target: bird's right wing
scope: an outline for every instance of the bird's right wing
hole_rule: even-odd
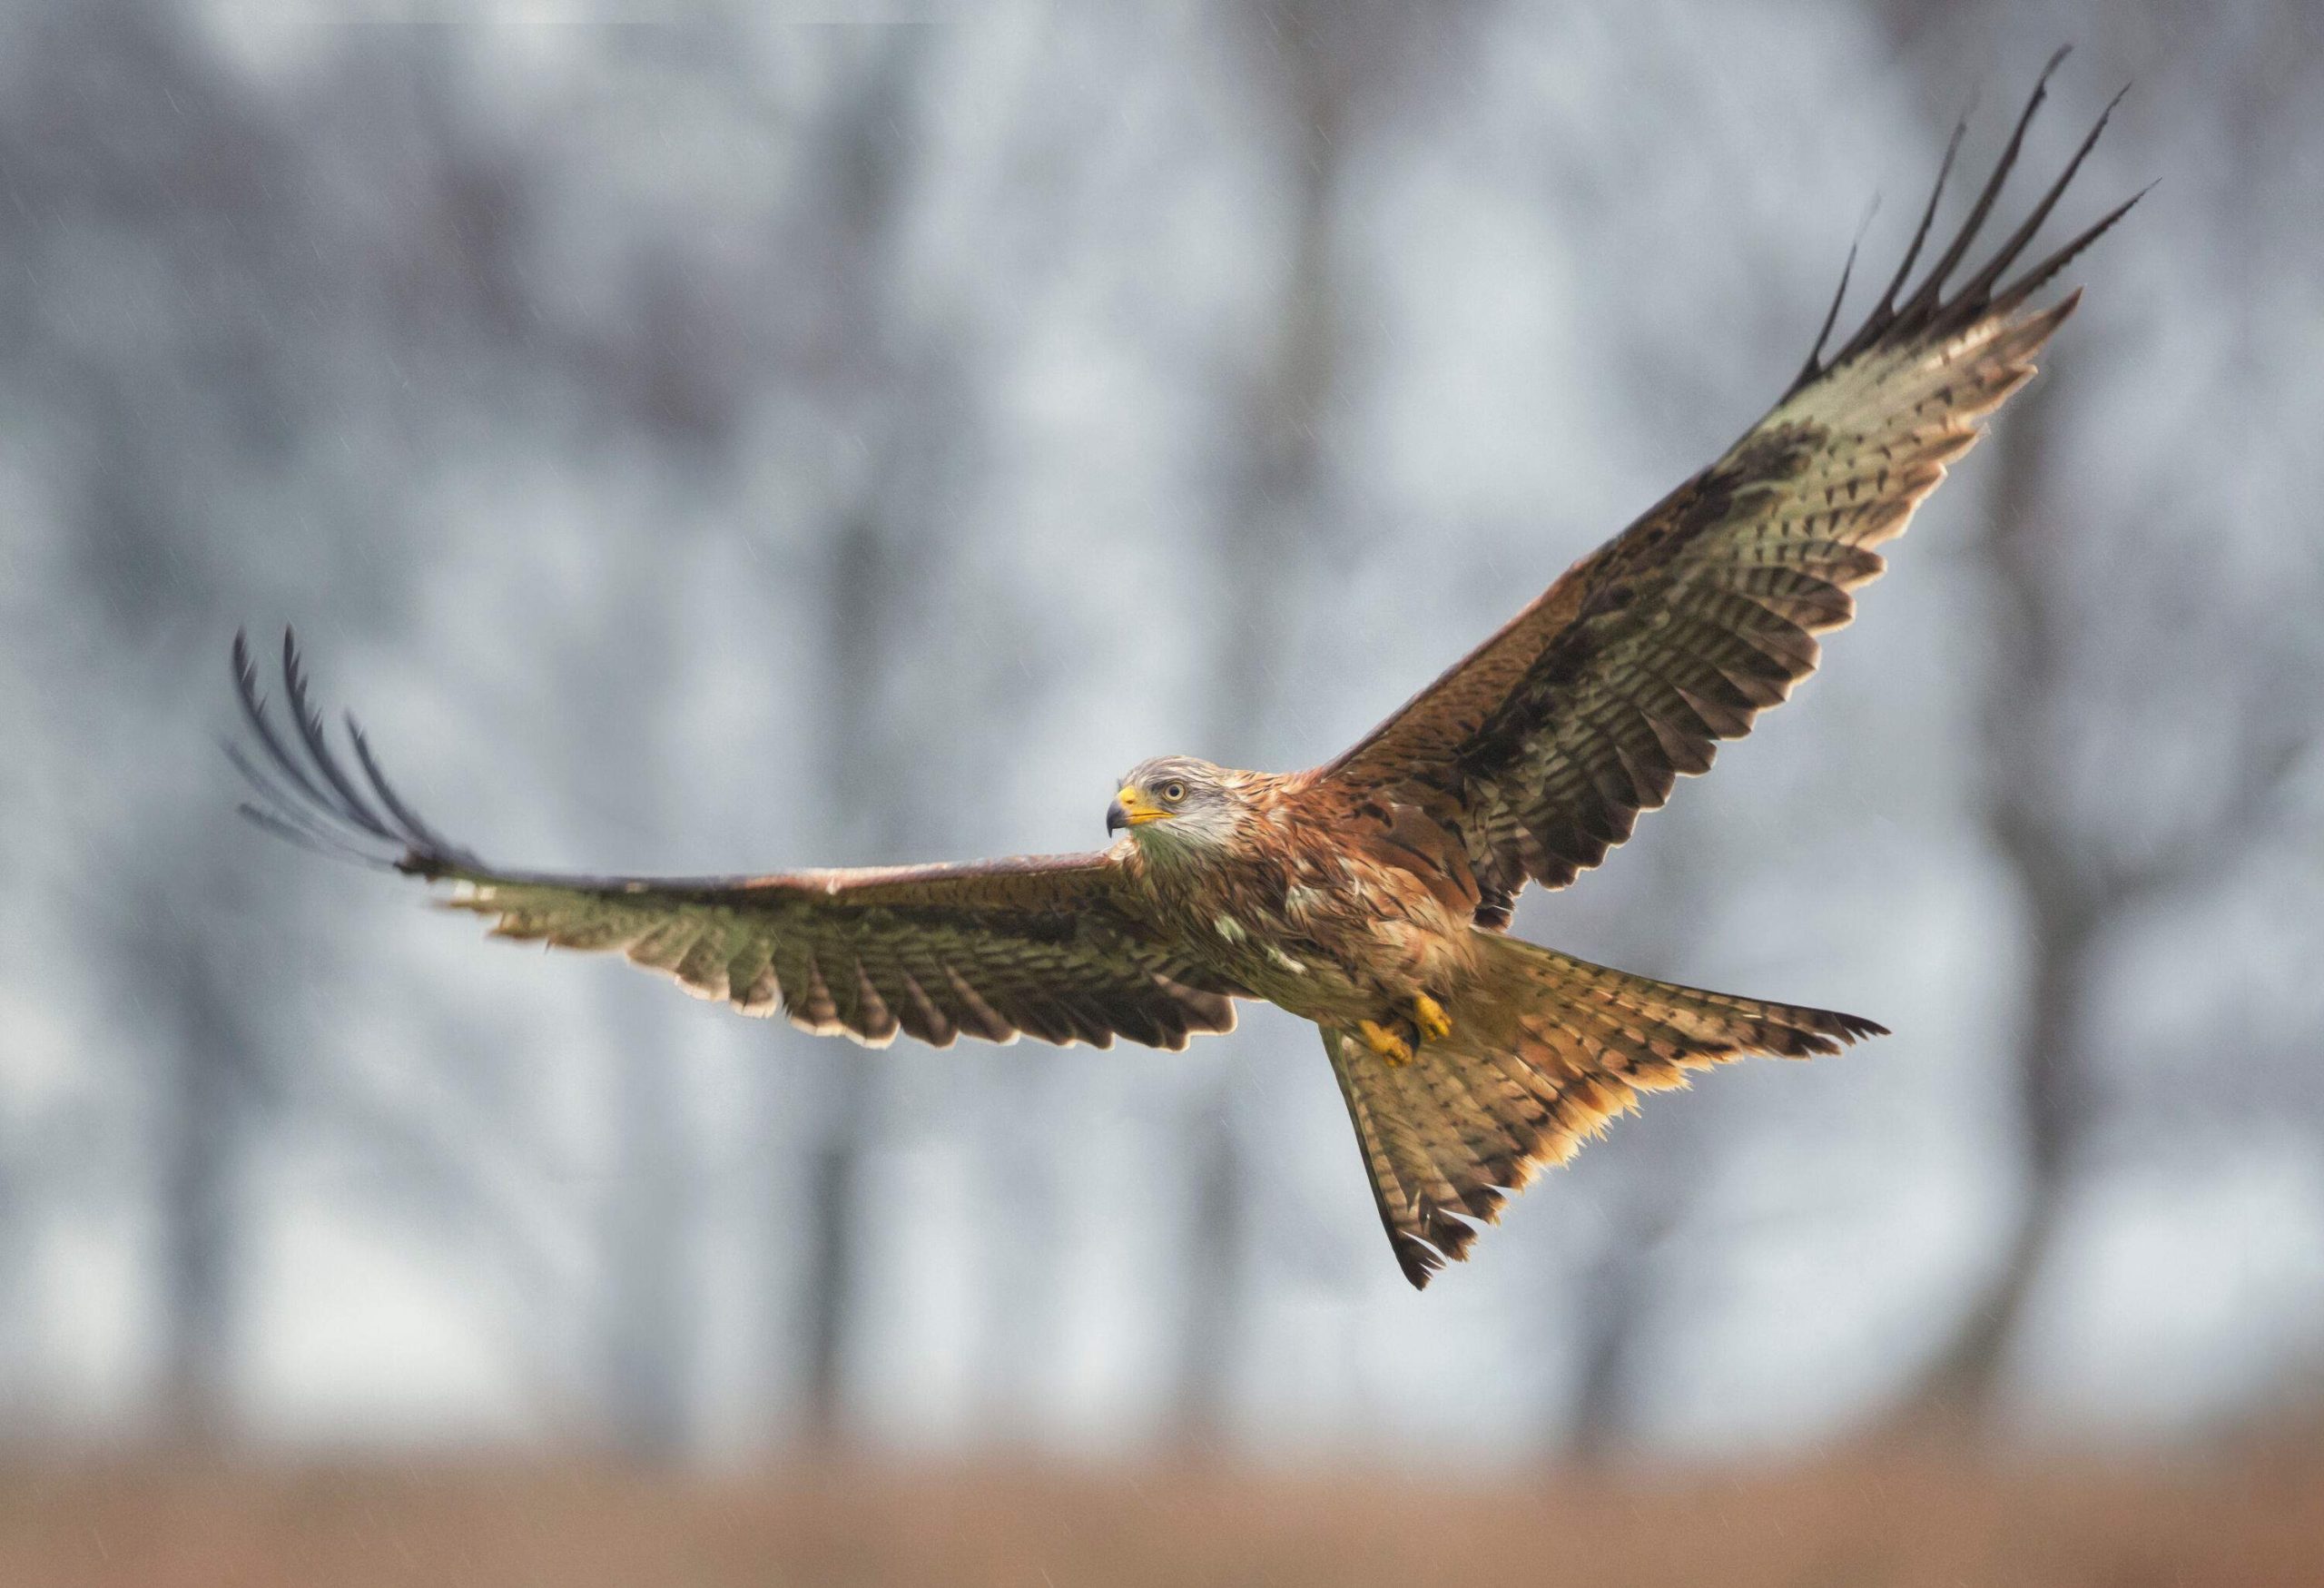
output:
[[[901,1031],[941,1047],[962,1034],[1004,1043],[1022,1033],[1050,1042],[1109,1046],[1117,1034],[1149,1046],[1182,1049],[1193,1033],[1231,1031],[1238,989],[1204,972],[1152,925],[1107,853],[1020,857],[970,864],[820,871],[731,879],[607,878],[518,873],[496,868],[440,837],[415,815],[382,776],[359,727],[347,721],[361,783],[330,752],[320,718],[310,706],[294,642],[286,633],[282,670],[294,737],[287,743],[266,711],[245,640],[237,635],[233,655],[236,687],[260,756],[229,744],[228,754],[260,795],[241,810],[261,827],[308,846],[453,886],[446,904],[497,918],[493,934],[580,950],[622,950],[633,962],[674,975],[687,991],[762,1016],[780,1011],[803,1029],[884,1046]]]
[[[1781,402],[1725,455],[1557,581],[1529,607],[1311,780],[1319,796],[1354,809],[1406,805],[1428,813],[1462,842],[1482,897],[1479,921],[1499,926],[1527,881],[1561,888],[1629,837],[1640,812],[1662,806],[1679,774],[1707,772],[1718,742],[1738,737],[1818,664],[1820,635],[1851,620],[1855,591],[1885,568],[1875,547],[1902,533],[1913,510],[1980,436],[1984,420],[2034,374],[2035,356],[2078,301],[2074,293],[2043,308],[2032,297],[2131,207],[2121,203],[2046,256],[2019,262],[2106,123],[2102,115],[2054,182],[1984,264],[1955,281],[2014,164],[2043,90],[2038,85],[1989,181],[1920,285],[1899,301],[1936,212],[1935,192],[1900,269],[1860,330],[1827,360],[1823,338]]]

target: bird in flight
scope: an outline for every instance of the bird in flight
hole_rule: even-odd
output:
[[[277,731],[241,635],[231,660],[251,744],[227,750],[258,794],[243,814],[295,842],[451,887],[448,904],[494,918],[493,934],[579,950],[617,950],[704,998],[877,1047],[902,1033],[940,1047],[961,1037],[1183,1048],[1193,1034],[1230,1031],[1238,999],[1265,999],[1315,1023],[1345,1101],[1393,1255],[1414,1287],[1468,1248],[1507,1197],[1650,1091],[1684,1086],[1687,1071],[1745,1055],[1822,1055],[1885,1028],[1848,1014],[1697,990],[1600,966],[1507,935],[1514,902],[1528,883],[1563,888],[1630,834],[1633,824],[1817,666],[1819,635],[1851,620],[1854,591],[1884,571],[1878,553],[2014,391],[2079,296],[2036,306],[2034,294],[2137,202],[2128,200],[2046,256],[2021,260],[2106,123],[2102,113],[2053,183],[1981,265],[1966,265],[2043,99],[2053,56],[1956,234],[1915,279],[1962,134],[1957,127],[1905,258],[1862,326],[1827,356],[1847,271],[1810,355],[1774,409],[1718,459],[1564,574],[1514,618],[1327,765],[1288,774],[1235,770],[1179,755],[1146,761],[1123,777],[1104,815],[1109,848],[971,863],[812,871],[715,879],[596,877],[502,869],[437,834],[392,788],[351,716],[352,769],[329,742],[288,631],[281,658],[290,733]]]

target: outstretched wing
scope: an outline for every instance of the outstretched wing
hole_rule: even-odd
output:
[[[2059,249],[2005,280],[2104,127],[2102,114],[2060,176],[1990,260],[1947,296],[1945,291],[1992,209],[2062,52],[2051,61],[1960,232],[1901,303],[1962,136],[1957,127],[1911,248],[1870,318],[1828,360],[1821,357],[1847,283],[1846,271],[1814,352],[1779,404],[1720,459],[1561,577],[1531,607],[1314,778],[1316,791],[1357,802],[1413,804],[1459,833],[1480,886],[1479,922],[1502,926],[1526,880],[1563,887],[1630,835],[1639,813],[1664,804],[1678,774],[1707,772],[1718,741],[1739,737],[1818,663],[1817,635],[1851,620],[1854,591],[1885,568],[1874,547],[1902,533],[1913,510],[1981,434],[1980,421],[2034,374],[2034,356],[2076,306],[2077,293],[2046,308],[2027,309],[2032,295],[2137,202],[2122,203]]]
[[[973,864],[822,871],[735,879],[595,878],[505,872],[441,838],[413,814],[382,776],[360,728],[347,720],[361,784],[331,754],[320,718],[310,707],[294,640],[286,632],[282,671],[295,738],[287,744],[266,712],[244,637],[232,647],[236,686],[257,747],[269,767],[230,743],[226,751],[260,795],[241,810],[262,827],[306,846],[453,886],[448,904],[496,918],[494,934],[583,950],[622,950],[633,962],[674,975],[688,991],[763,1016],[780,1011],[800,1028],[883,1046],[901,1031],[941,1047],[962,1034],[1004,1043],[1022,1033],[1048,1041],[1109,1047],[1117,1035],[1150,1046],[1181,1049],[1193,1033],[1231,1031],[1239,991],[1189,963],[1146,918],[1106,853],[1024,857]]]

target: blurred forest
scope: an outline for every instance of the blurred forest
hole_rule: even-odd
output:
[[[2324,1391],[2324,540],[2312,494],[2324,467],[2324,15],[2302,1],[1627,5],[1302,0],[856,14],[743,6],[675,23],[578,4],[456,25],[419,7],[38,0],[0,13],[0,1554],[64,1515],[56,1472],[198,1450],[249,1464],[576,1458],[661,1474],[1029,1458],[1067,1471],[1164,1457],[1443,1484],[1466,1472],[1728,1471],[1874,1445],[2171,1461],[2271,1430],[2287,1507],[2262,1512],[2323,1543]],[[1280,769],[1329,756],[1757,418],[1801,360],[1852,237],[1882,276],[1963,108],[1981,171],[2048,51],[2074,42],[2027,159],[2050,173],[2122,82],[2136,84],[2057,223],[2160,185],[2073,272],[2090,294],[2036,384],[1919,518],[1820,676],[1571,893],[1528,897],[1519,932],[1646,973],[1868,1013],[1897,1035],[1816,1065],[1743,1065],[1662,1100],[1536,1189],[1423,1297],[1397,1275],[1313,1033],[1270,1010],[1191,1051],[860,1049],[726,1015],[614,963],[489,946],[400,886],[304,856],[234,820],[226,641],[299,625],[328,700],[352,705],[420,808],[496,861],[606,871],[716,873],[1091,847],[1118,771],[1164,750]]]

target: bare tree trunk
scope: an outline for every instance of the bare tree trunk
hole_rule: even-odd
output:
[[[160,1402],[164,1436],[174,1444],[210,1445],[231,1436],[234,1423],[233,1368],[238,1339],[241,1223],[238,1164],[244,1139],[247,1055],[241,1050],[244,1041],[200,943],[173,938],[142,963],[175,964],[175,998],[163,1012],[175,1037],[168,1061],[169,1091],[162,1118],[159,1277],[162,1351]]]
[[[2001,1262],[1976,1294],[1916,1390],[1909,1415],[1931,1424],[1984,1425],[1994,1418],[2005,1381],[2010,1346],[2022,1333],[2072,1189],[2078,1133],[2090,1120],[2090,1099],[2080,1094],[2077,1049],[2093,949],[2105,923],[2129,902],[2128,891],[2094,865],[2061,799],[2051,728],[2069,708],[2066,654],[2073,620],[2054,587],[2064,575],[2056,520],[2043,509],[2044,480],[2055,422],[2051,384],[2045,380],[2014,404],[1989,444],[1995,454],[1990,529],[1978,547],[1998,600],[1983,716],[1987,758],[1983,822],[2017,883],[2026,912],[2025,1007],[2011,1049],[2009,1067],[2024,1179],[2014,1227]]]
[[[830,1106],[805,1176],[810,1242],[805,1268],[803,1349],[809,1437],[818,1445],[833,1445],[844,1438],[844,1360],[860,1280],[860,1248],[854,1212],[862,1195],[860,1163],[874,1123],[880,1072],[877,1056],[837,1042],[823,1064]],[[890,824],[881,818],[890,799],[872,735],[879,681],[882,675],[882,620],[896,592],[879,521],[868,507],[844,523],[833,549],[828,636],[832,783],[838,827],[855,840],[867,839]]]
[[[811,1158],[805,1182],[811,1233],[803,1351],[807,1386],[807,1435],[817,1445],[834,1446],[845,1441],[845,1351],[852,1332],[853,1306],[860,1284],[860,1244],[852,1213],[862,1191],[859,1164],[873,1124],[877,1074],[868,1055],[844,1052],[834,1060],[832,1107],[822,1126],[822,1138]]]
[[[1643,1177],[1652,1189],[1635,1215],[1607,1236],[1609,1249],[1583,1280],[1586,1293],[1581,1303],[1580,1346],[1565,1454],[1577,1465],[1600,1465],[1621,1452],[1630,1428],[1630,1397],[1639,1376],[1641,1344],[1660,1292],[1656,1268],[1664,1242],[1683,1218],[1684,1200],[1649,1173]]]
[[[1219,705],[1204,750],[1229,764],[1249,764],[1279,688],[1281,639],[1292,597],[1324,554],[1320,443],[1336,373],[1338,330],[1333,248],[1346,104],[1322,20],[1305,0],[1280,0],[1263,8],[1262,78],[1277,96],[1289,141],[1284,155],[1295,224],[1273,341],[1243,397],[1245,451],[1233,464],[1236,495],[1214,544],[1217,597],[1223,613],[1209,690]],[[1194,1177],[1178,1367],[1177,1417],[1181,1439],[1196,1450],[1209,1445],[1224,1427],[1229,1406],[1248,1244],[1247,1185],[1230,1071],[1196,1096],[1187,1132]]]
[[[1245,1207],[1246,1182],[1234,1114],[1231,1080],[1224,1076],[1189,1121],[1190,1158],[1194,1177],[1177,1380],[1177,1437],[1188,1450],[1203,1454],[1212,1448],[1226,1429],[1232,1403],[1234,1356],[1241,1327],[1245,1258],[1250,1242]]]
[[[907,442],[901,421],[876,459],[880,492],[846,518],[832,547],[826,633],[829,764],[834,832],[847,854],[884,854],[909,844],[915,824],[905,752],[895,728],[880,726],[885,681],[906,651],[895,625],[913,557],[907,545],[922,508],[910,496],[917,475],[901,456]],[[820,1054],[828,1107],[804,1176],[809,1247],[804,1264],[803,1343],[808,1437],[821,1445],[844,1441],[846,1353],[852,1338],[862,1270],[857,1208],[872,1198],[861,1165],[879,1125],[888,1056],[834,1040]],[[797,1075],[779,1078],[790,1096]]]
[[[2031,1313],[2035,1285],[2053,1252],[2060,1223],[2070,1194],[2079,1106],[2073,1097],[2074,1048],[2093,940],[2085,928],[2037,929],[2031,949],[2029,1002],[2016,1041],[2013,1071],[2024,1179],[2017,1216],[2000,1264],[1967,1307],[1948,1342],[1925,1372],[1909,1411],[1915,1419],[1932,1427],[1988,1425],[1998,1418],[2012,1343],[2019,1337]]]
[[[839,362],[836,423],[847,432],[872,438],[871,462],[831,543],[826,585],[824,733],[832,796],[828,827],[846,858],[869,858],[905,838],[912,814],[902,791],[891,730],[879,726],[883,682],[896,665],[892,624],[911,557],[906,544],[925,506],[912,495],[922,476],[911,467],[909,373],[881,335],[911,161],[906,113],[921,60],[920,29],[892,28],[830,133],[826,163],[833,188],[823,291],[830,303],[826,354]],[[834,1042],[818,1063],[827,1104],[820,1136],[803,1169],[807,1248],[801,1266],[800,1341],[808,1440],[827,1446],[845,1439],[845,1372],[862,1266],[855,1209],[866,1198],[861,1162],[877,1124],[884,1065],[878,1055]],[[777,1078],[785,1099],[795,1098],[796,1074]]]
[[[1661,1302],[1671,1238],[1692,1218],[1706,1175],[1704,1110],[1712,1100],[1696,1093],[1672,1100],[1621,1124],[1619,1134],[1580,1168],[1601,1184],[1611,1178],[1614,1189],[1600,1198],[1605,1222],[1600,1254],[1582,1278],[1574,1302],[1579,1345],[1564,1436],[1564,1456],[1577,1465],[1599,1465],[1622,1455],[1630,1433],[1633,1396],[1642,1376],[1650,1371],[1651,1323]],[[1658,833],[1640,859],[1649,867],[1643,916],[1659,923],[1652,936],[1613,962],[1648,974],[1681,977],[1690,941],[1700,933],[1702,879],[1709,873],[1698,820],[1689,808],[1658,814]]]
[[[605,1332],[606,1393],[613,1429],[624,1453],[652,1463],[677,1458],[688,1449],[692,1430],[690,1409],[692,1323],[688,1265],[688,1204],[684,1138],[675,1075],[657,1025],[632,998],[624,997],[607,1019],[622,1044],[615,1060],[619,1159],[609,1186]]]

